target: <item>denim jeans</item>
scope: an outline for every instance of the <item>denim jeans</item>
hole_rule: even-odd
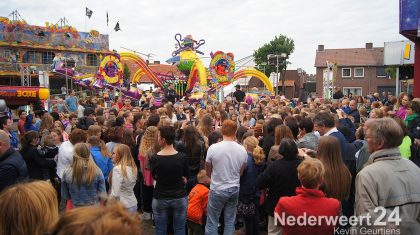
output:
[[[185,229],[187,213],[187,209],[188,201],[187,197],[176,199],[157,199],[153,198],[152,205],[154,218],[156,227],[155,231],[156,231],[155,235],[167,235],[167,226],[168,214],[172,212],[173,222],[174,235],[185,235]]]
[[[235,223],[237,208],[239,192],[239,187],[232,187],[227,189],[217,191],[211,190],[210,191],[207,209],[207,221],[205,229],[205,235],[213,235],[218,234],[218,228],[219,218],[222,210],[224,209],[224,221],[225,225],[223,235],[233,235],[235,232]]]

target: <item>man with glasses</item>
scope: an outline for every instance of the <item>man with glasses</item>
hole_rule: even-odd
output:
[[[237,115],[237,112],[235,110],[235,106],[232,104],[228,106],[228,118],[230,118],[234,115]]]

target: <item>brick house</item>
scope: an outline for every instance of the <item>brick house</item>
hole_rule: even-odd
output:
[[[324,49],[324,45],[319,45],[316,54],[315,63],[316,71],[317,95],[323,97],[323,85],[324,71],[327,67],[326,61],[332,62],[336,64],[336,68],[333,73],[334,79],[334,87],[340,87],[345,95],[351,93],[354,95],[361,95],[365,96],[371,93],[387,91],[395,95],[395,80],[389,78],[389,77],[385,71],[384,60],[384,47],[373,47],[373,43],[366,43],[365,48],[333,49]]]
[[[301,88],[303,87],[303,83],[304,83],[308,80],[309,76],[304,70],[300,69],[295,69],[297,70],[287,70],[284,72],[285,82],[285,96],[288,98],[294,98],[299,97]],[[248,86],[250,88],[256,87],[260,89],[264,89],[264,84],[257,78],[253,77],[249,79]],[[284,76],[281,72],[278,83],[278,87],[279,95],[282,91],[282,81],[281,76]],[[272,80],[271,77],[270,80]]]

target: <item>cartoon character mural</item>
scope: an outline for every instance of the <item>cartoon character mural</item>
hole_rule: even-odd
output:
[[[212,59],[210,63],[210,73],[213,79],[212,80],[213,83],[217,82],[223,86],[227,85],[233,82],[233,78],[235,70],[234,54],[230,53],[225,53],[221,51],[216,51],[218,52],[212,53],[210,55]]]

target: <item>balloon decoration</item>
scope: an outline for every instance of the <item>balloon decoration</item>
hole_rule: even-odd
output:
[[[231,53],[225,53],[221,51],[218,51],[213,54],[214,53],[211,53],[211,57],[212,59],[210,63],[210,73],[213,79],[213,82],[217,82],[222,85],[224,86],[229,84],[233,82],[233,78],[235,70],[234,55]]]

